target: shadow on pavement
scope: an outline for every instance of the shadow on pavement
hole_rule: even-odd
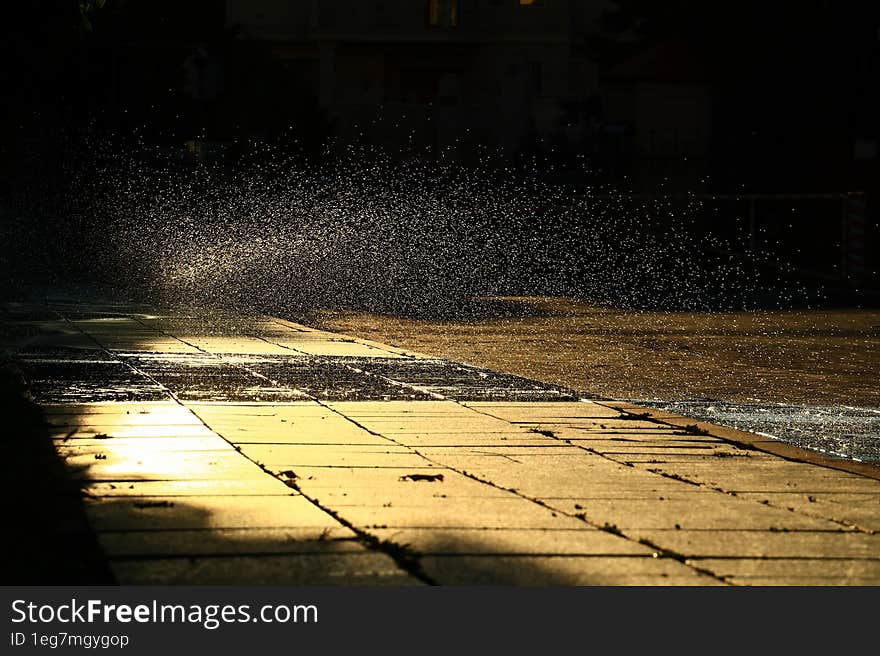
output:
[[[0,364],[0,405],[5,426],[2,463],[4,532],[2,565],[4,585],[44,585],[107,584],[115,582],[104,556],[86,519],[80,489],[54,450],[41,409],[26,397],[24,387],[12,371]]]

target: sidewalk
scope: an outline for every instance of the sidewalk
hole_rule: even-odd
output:
[[[787,585],[880,584],[880,471],[873,467],[841,464],[844,470],[798,461],[798,451],[675,416],[651,415],[628,404],[580,399],[568,390],[311,328],[279,319],[162,311],[145,306],[54,303],[6,305],[6,320],[19,352],[15,361],[45,412],[57,450],[83,482],[88,516],[119,583],[364,584]]]

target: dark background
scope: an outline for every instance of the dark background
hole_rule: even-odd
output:
[[[209,162],[228,167],[251,165],[266,143],[318,166],[354,144],[391,153],[400,160],[451,161],[464,167],[489,160],[500,169],[515,164],[548,181],[640,194],[833,194],[829,199],[758,200],[756,213],[766,242],[803,254],[797,266],[844,287],[877,286],[880,78],[880,9],[875,3],[720,1],[714,3],[568,0],[469,0],[301,1],[35,0],[4,7],[0,158],[4,221],[48,214],[62,216],[72,197],[72,172],[88,171],[97,146],[135,157],[174,160],[183,168]],[[742,222],[750,201],[730,198],[706,209],[706,223]],[[859,192],[854,210],[846,207],[845,192]]]

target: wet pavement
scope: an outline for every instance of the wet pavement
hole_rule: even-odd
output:
[[[4,347],[45,414],[56,449],[82,486],[88,519],[119,583],[465,584],[618,585],[880,584],[880,483],[876,469],[823,461],[801,462],[797,449],[776,455],[772,438],[749,439],[672,412],[648,414],[635,404],[581,398],[571,390],[273,318],[162,309],[133,304],[76,302],[69,300],[4,305]]]
[[[629,399],[641,406],[664,409],[767,436],[830,456],[880,464],[880,314],[876,310],[860,308],[767,310],[747,312],[681,312],[641,311],[599,306],[569,298],[545,297],[487,297],[470,301],[472,305],[446,317],[410,316],[393,313],[317,310],[304,314],[302,320],[329,330],[346,332],[480,366],[570,386],[591,398]]]
[[[842,458],[880,463],[880,408],[818,405],[795,405],[779,403],[732,403],[716,400],[670,401],[643,400],[638,403],[781,440],[799,447]]]
[[[16,366],[27,381],[36,401],[50,403],[120,401],[152,401],[171,398],[223,402],[278,402],[309,399],[325,401],[424,400],[443,398],[457,401],[498,400],[542,401],[577,400],[573,392],[526,379],[432,358],[362,358],[343,356],[208,354],[129,352],[55,348],[30,350],[17,354]]]

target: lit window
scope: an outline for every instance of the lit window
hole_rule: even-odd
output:
[[[432,27],[456,27],[458,24],[458,0],[428,0],[428,24]]]
[[[430,26],[440,26],[441,6],[441,0],[428,0],[428,22]]]
[[[540,7],[544,6],[544,0],[519,0],[519,5],[522,6],[536,7]]]

